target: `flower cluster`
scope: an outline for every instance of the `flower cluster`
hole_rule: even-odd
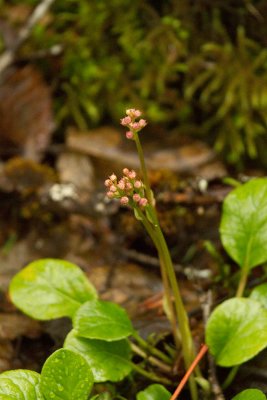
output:
[[[134,139],[134,133],[138,132],[146,126],[147,124],[146,120],[142,119],[136,122],[136,118],[139,118],[142,114],[140,110],[133,109],[129,109],[125,111],[127,112],[125,117],[121,119],[121,125],[122,125],[129,128],[130,130],[126,132],[126,138],[129,139]]]
[[[144,185],[141,180],[137,180],[137,175],[135,171],[124,168],[123,171],[123,177],[119,181],[117,177],[114,173],[107,179],[105,181],[105,185],[107,188],[107,197],[111,199],[120,199],[120,203],[123,205],[129,205],[133,207],[137,206],[137,205],[143,208],[148,204],[148,200],[145,196]]]

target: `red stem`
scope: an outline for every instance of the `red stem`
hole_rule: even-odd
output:
[[[191,374],[195,368],[207,351],[208,349],[208,347],[205,343],[201,348],[199,352],[192,363],[188,370],[181,381],[170,399],[171,400],[176,400],[179,395],[187,382]]]

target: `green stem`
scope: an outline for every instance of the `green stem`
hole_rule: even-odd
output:
[[[234,379],[237,373],[240,366],[241,365],[238,365],[232,368],[231,369],[224,382],[222,385],[222,389],[224,390],[227,389]]]
[[[141,337],[138,333],[139,332],[134,331],[134,332],[132,335],[140,346],[151,354],[157,357],[166,363],[170,365],[172,365],[173,361],[172,359],[162,352],[156,348],[151,345]]]
[[[185,365],[187,370],[189,368],[194,358],[194,350],[193,341],[189,325],[188,317],[184,307],[178,284],[172,262],[166,242],[161,230],[158,225],[157,230],[158,238],[162,249],[162,253],[165,265],[170,282],[171,287],[173,291],[174,297],[174,302],[180,330],[181,334],[182,344],[182,349]],[[189,384],[192,397],[193,400],[198,398],[196,382],[191,375],[189,379]]]
[[[151,225],[144,217],[142,220],[146,220],[146,225],[143,221],[145,228],[148,223],[152,227],[148,231],[157,248],[159,253],[162,264],[166,270],[166,274],[174,295],[174,301],[182,342],[182,351],[186,368],[187,370],[193,361],[194,355],[193,341],[189,325],[189,323],[186,311],[184,307],[173,266],[168,247],[158,222],[156,211],[154,207],[154,201],[152,192],[150,186],[143,152],[138,133],[134,132],[134,137],[138,153],[145,186],[146,194],[152,213],[152,220],[156,222]],[[197,385],[192,375],[189,379],[189,385],[192,399],[195,400],[198,398]],[[151,236],[150,231],[153,235]],[[167,289],[169,294],[169,289]]]
[[[246,286],[249,273],[249,268],[243,267],[241,271],[241,276],[238,287],[236,294],[236,297],[242,297]]]
[[[143,150],[140,142],[138,133],[134,132],[134,139],[135,141],[138,154],[142,173],[145,186],[145,190],[147,198],[149,203],[152,207],[154,206],[153,195],[149,183],[147,170],[144,157]]]
[[[134,343],[131,342],[130,344],[133,351],[134,352],[152,365],[156,366],[157,367],[165,373],[170,374],[172,371],[172,367],[169,365],[168,365],[162,361],[155,357],[147,354],[146,352]]]
[[[133,369],[134,370],[138,372],[138,373],[151,380],[154,381],[161,383],[164,385],[171,385],[172,383],[173,382],[168,379],[157,375],[152,372],[149,372],[144,369],[138,365],[134,364],[135,363],[130,363]]]
[[[172,295],[166,269],[164,268],[164,264],[161,247],[158,238],[155,231],[155,227],[147,220],[145,216],[139,208],[136,208],[136,211],[141,221],[156,247],[159,255],[162,280],[164,288],[164,292],[167,304],[168,312],[168,317],[170,321],[172,329],[174,340],[177,348],[179,348],[180,342],[179,336],[177,330],[177,325],[176,316],[173,305],[172,300]]]

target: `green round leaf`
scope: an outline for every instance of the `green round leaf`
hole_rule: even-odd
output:
[[[41,372],[41,389],[46,399],[61,400],[87,400],[92,388],[94,382],[92,373],[88,363],[82,355],[81,355],[66,349],[60,349],[53,353],[46,361]]]
[[[234,397],[232,400],[266,400],[266,396],[260,391],[256,389],[248,389],[243,391]]]
[[[119,306],[113,303],[105,301],[94,300],[84,303],[79,309],[75,315],[73,321],[73,325],[79,336],[91,339],[97,339],[109,341],[119,340],[127,337],[134,331],[130,320],[125,310]]]
[[[85,302],[97,298],[96,291],[79,267],[67,261],[56,259],[42,259],[33,262],[19,272],[12,280],[10,286],[10,295],[13,302],[16,306],[26,314],[36,319],[43,320],[53,319],[65,316],[72,317],[78,308]]]
[[[261,303],[263,307],[267,309],[267,283],[265,283],[258,286],[253,289],[249,297]]]
[[[149,386],[143,391],[140,391],[137,395],[137,400],[168,400],[171,398],[171,394],[165,387],[160,384],[153,384]]]
[[[131,358],[131,350],[128,341],[125,339],[118,341],[109,342],[100,340],[88,339],[77,336],[73,330],[68,335],[64,343],[64,347],[76,352],[85,357],[89,364],[93,373],[95,382],[100,382],[111,381],[115,382],[121,380],[130,373],[132,368],[130,360]]]
[[[224,201],[222,218],[220,228],[221,239],[224,247],[230,256],[238,263],[240,267],[252,268],[266,261],[267,261],[267,179],[263,178],[254,179],[232,191]]]
[[[226,301],[217,307],[211,315],[208,321],[206,329],[206,342],[218,365],[228,367],[240,364],[252,358],[267,346],[267,311],[257,302],[253,300],[245,298],[235,298]]]
[[[22,370],[12,370],[0,374],[0,399],[11,400],[45,400],[40,390],[40,375],[34,371]]]

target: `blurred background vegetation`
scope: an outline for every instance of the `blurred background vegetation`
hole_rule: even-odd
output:
[[[34,29],[30,37],[20,50],[19,55],[21,62],[31,61],[39,65],[53,90],[54,107],[58,129],[63,129],[71,124],[83,130],[109,122],[117,124],[125,108],[132,107],[141,108],[151,124],[161,124],[166,130],[175,128],[178,134],[201,138],[211,144],[217,151],[222,153],[228,162],[240,166],[248,159],[257,159],[266,165],[267,131],[267,6],[266,0],[160,0],[65,0],[55,2],[49,13]],[[0,0],[1,10],[1,19],[6,19],[15,28],[23,23],[23,18],[11,18],[12,8],[30,13],[39,0]],[[57,56],[51,54],[49,49],[62,49]],[[5,48],[3,37],[0,41],[0,50]]]

